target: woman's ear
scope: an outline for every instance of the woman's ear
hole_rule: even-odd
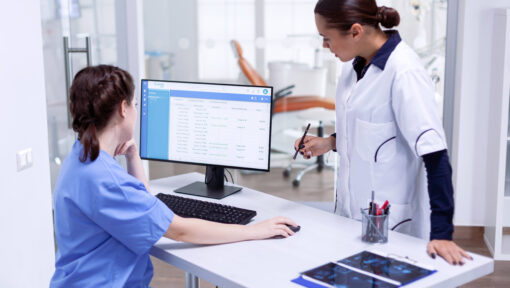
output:
[[[119,106],[119,111],[118,111],[120,116],[123,118],[125,118],[127,114],[127,111],[128,105],[126,100],[122,100],[121,104]]]
[[[350,31],[354,40],[359,40],[363,36],[364,30],[364,29],[362,25],[358,23],[354,23],[351,27]]]

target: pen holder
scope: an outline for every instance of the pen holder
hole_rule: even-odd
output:
[[[368,214],[368,209],[361,209],[362,219],[362,227],[361,238],[363,242],[374,243],[386,243],[388,240],[388,228],[389,214],[381,215],[377,216]]]

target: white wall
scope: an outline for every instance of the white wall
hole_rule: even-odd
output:
[[[455,199],[456,207],[455,224],[483,226],[488,220],[484,217],[493,207],[487,198],[490,177],[487,173],[489,166],[497,164],[487,162],[487,150],[491,140],[488,136],[490,114],[489,98],[491,91],[491,57],[493,38],[499,36],[493,32],[493,16],[496,8],[510,8],[510,0],[461,0],[459,10],[457,45],[457,59],[455,86],[454,128],[452,150],[452,163],[454,170]]]
[[[2,40],[0,47],[0,79],[2,106],[0,113],[0,174],[2,186],[0,194],[0,227],[1,231],[0,244],[0,287],[47,287],[54,270],[54,245],[51,200],[45,92],[40,7],[39,0],[5,1],[0,10],[0,33]],[[31,147],[33,152],[33,166],[29,169],[17,172],[16,151]]]

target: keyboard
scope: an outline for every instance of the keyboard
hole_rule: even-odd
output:
[[[182,217],[191,218],[197,218],[205,220],[228,224],[248,224],[252,218],[256,216],[256,211],[215,203],[193,199],[160,193],[155,196],[169,207],[174,213]]]

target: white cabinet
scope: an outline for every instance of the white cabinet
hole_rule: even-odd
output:
[[[510,260],[510,125],[509,121],[510,75],[510,8],[496,11],[494,21],[494,27],[489,28],[486,33],[492,33],[492,43],[487,43],[492,46],[490,58],[491,64],[491,88],[488,95],[478,95],[486,98],[490,103],[489,126],[488,137],[487,162],[491,164],[487,165],[487,188],[486,194],[485,225],[484,240],[496,260]]]

